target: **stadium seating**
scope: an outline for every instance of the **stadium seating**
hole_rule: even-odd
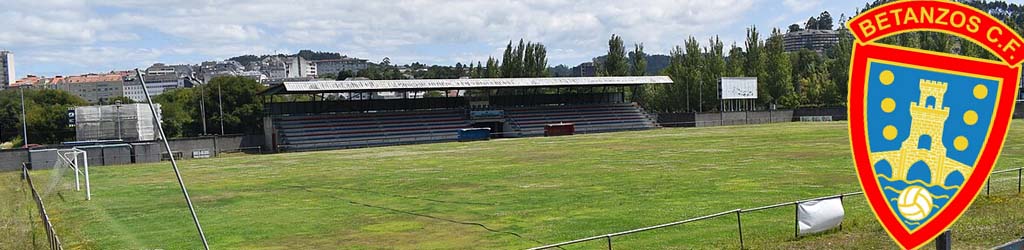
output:
[[[274,125],[277,129],[279,140],[279,149],[286,151],[298,151],[337,148],[347,148],[448,141],[458,140],[458,130],[470,127],[464,108],[437,110],[365,113],[326,114],[314,115],[283,116],[274,118]]]
[[[656,123],[637,105],[632,103],[621,103],[619,104],[573,105],[525,107],[504,109],[513,129],[519,132],[521,136],[540,136],[544,134],[544,126],[548,124],[565,123],[575,123],[576,133],[593,133],[632,130],[648,129],[657,127]]]

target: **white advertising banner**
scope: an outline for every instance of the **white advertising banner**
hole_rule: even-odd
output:
[[[837,198],[830,199],[804,202],[798,204],[797,219],[799,234],[803,235],[821,232],[838,227],[843,221],[845,213],[841,200]]]
[[[725,77],[721,79],[721,97],[723,100],[740,99],[757,99],[757,78],[749,77]]]

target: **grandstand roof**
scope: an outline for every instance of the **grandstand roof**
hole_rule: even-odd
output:
[[[459,89],[505,88],[558,87],[571,87],[622,86],[652,84],[667,84],[673,82],[668,76],[641,76],[639,77],[578,77],[556,78],[496,78],[474,79],[426,79],[404,80],[361,80],[286,82],[272,87],[262,92],[262,95],[317,93],[355,92],[390,91],[440,90]]]

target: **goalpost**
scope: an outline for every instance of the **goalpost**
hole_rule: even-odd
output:
[[[81,191],[80,176],[84,174],[86,194],[86,200],[91,200],[91,191],[88,164],[88,155],[86,151],[75,148],[69,149],[61,149],[56,151],[58,168],[67,167],[73,170],[75,174],[75,183],[76,191]],[[79,159],[80,155],[82,159],[81,165]]]

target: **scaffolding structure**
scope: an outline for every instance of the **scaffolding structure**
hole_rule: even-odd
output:
[[[145,141],[158,140],[158,135],[155,124],[156,120],[146,104],[118,104],[114,105],[90,106],[75,107],[75,119],[76,137],[78,141],[101,140]],[[160,104],[154,104],[159,115],[160,113]]]

